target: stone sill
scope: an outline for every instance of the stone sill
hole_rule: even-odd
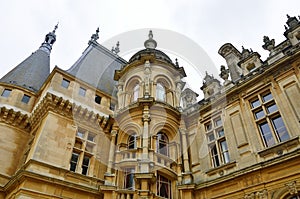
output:
[[[280,155],[282,154],[284,149],[287,149],[293,146],[295,146],[299,145],[299,136],[292,138],[291,139],[277,144],[273,146],[266,149],[264,149],[260,151],[258,151],[258,155],[261,157],[263,157],[272,154],[276,154]]]
[[[225,174],[224,173],[224,170],[226,170],[236,166],[236,161],[234,161],[229,163],[228,163],[215,168],[209,169],[210,170],[206,171],[206,174],[210,176],[214,174],[219,173],[221,175]]]

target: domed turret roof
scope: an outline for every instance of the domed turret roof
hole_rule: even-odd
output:
[[[168,55],[167,55],[163,52],[159,50],[155,49],[148,48],[141,50],[136,53],[130,58],[129,63],[134,62],[132,61],[139,60],[142,56],[149,55],[154,55],[157,60],[159,60],[169,63],[173,63],[171,59],[170,59]]]

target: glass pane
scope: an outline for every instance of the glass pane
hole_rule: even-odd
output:
[[[156,94],[157,100],[164,101],[165,101],[165,89],[162,84],[158,83],[156,89]]]
[[[76,171],[76,168],[78,160],[79,154],[73,152],[71,157],[70,166],[70,171]]]
[[[140,89],[139,84],[136,84],[133,90],[133,101],[137,101],[137,100],[139,96],[139,87]]]
[[[211,153],[214,167],[216,167],[220,166],[220,165],[217,149],[215,144],[211,149]]]
[[[30,98],[30,96],[24,94],[24,95],[21,101],[22,101],[22,102],[27,104],[29,102]]]
[[[88,166],[89,164],[90,158],[88,156],[84,156],[83,163],[81,163],[85,166]]]
[[[280,140],[281,141],[285,141],[289,139],[290,138],[286,128],[280,115],[279,117],[272,119],[272,122],[276,132],[277,133]]]
[[[86,89],[82,88],[81,86],[79,90],[79,95],[84,96],[86,95]]]
[[[223,137],[224,135],[224,130],[223,129],[218,131],[218,135],[219,137]]]
[[[259,99],[257,99],[251,102],[251,106],[252,108],[256,108],[256,107],[260,106],[260,102]]]
[[[93,151],[94,145],[89,143],[87,143],[85,150],[86,151],[92,153],[93,153]]]
[[[70,81],[69,81],[65,79],[63,79],[61,85],[62,87],[67,88],[69,87]]]
[[[215,140],[215,137],[213,133],[209,133],[211,134],[208,134],[208,141],[210,142]]]
[[[9,89],[4,89],[4,90],[1,95],[3,97],[9,97],[9,96],[11,92],[11,90]]]
[[[212,129],[212,124],[210,123],[209,122],[206,126],[206,130],[209,131]]]
[[[263,101],[266,102],[272,99],[273,99],[272,94],[270,93],[267,94],[262,96]]]
[[[272,105],[267,106],[267,112],[270,113],[277,111],[278,109],[277,110],[277,105],[276,104],[272,104]]]
[[[76,136],[82,138],[84,137],[84,132],[77,131]]]
[[[275,141],[270,129],[270,128],[267,122],[266,122],[264,123],[263,123],[259,125],[261,133],[262,136],[264,140],[267,147],[273,146],[275,143]]]
[[[136,149],[137,145],[136,147],[136,135],[131,135],[129,138],[128,149]]]
[[[220,143],[222,152],[229,150],[228,149],[228,147],[226,141],[225,140],[221,142]]]
[[[87,140],[88,139],[90,141],[94,142],[95,135],[91,133],[89,133],[88,136]]]
[[[219,117],[219,119],[215,120],[215,126],[217,127],[222,125],[222,121]]]
[[[100,104],[101,102],[101,97],[97,95],[95,97],[95,103]]]
[[[265,115],[263,110],[260,110],[254,113],[256,119],[259,119],[264,117]]]

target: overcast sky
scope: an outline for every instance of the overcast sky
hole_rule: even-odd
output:
[[[300,16],[300,0],[250,0],[246,1],[238,0],[157,0],[148,1],[140,0],[50,0],[30,0],[22,1],[12,0],[6,1],[2,0],[0,7],[0,22],[1,28],[0,47],[1,51],[0,72],[1,77],[39,48],[46,34],[51,31],[59,20],[59,27],[56,32],[57,40],[53,47],[51,55],[51,70],[56,65],[63,69],[67,69],[76,61],[87,46],[87,42],[98,26],[100,27],[99,43],[104,42],[119,34],[137,29],[145,28],[147,29],[156,28],[174,31],[184,35],[201,46],[212,60],[217,69],[226,62],[218,53],[219,48],[226,43],[232,43],[240,52],[242,44],[245,48],[251,48],[261,54],[264,61],[269,53],[261,48],[264,34],[275,39],[276,45],[286,39],[283,35],[285,23],[287,19],[286,14],[293,16]],[[203,82],[199,80],[199,88]],[[145,40],[148,33],[145,31]],[[109,50],[112,46],[106,46]],[[122,42],[120,47],[122,52]],[[140,47],[143,48],[143,42]]]

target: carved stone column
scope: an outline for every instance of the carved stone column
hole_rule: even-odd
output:
[[[110,145],[109,158],[107,167],[107,171],[105,175],[105,185],[114,185],[114,179],[115,175],[113,174],[112,173],[112,167],[114,162],[115,150],[115,144],[117,132],[117,130],[115,129],[111,131],[111,140]]]

